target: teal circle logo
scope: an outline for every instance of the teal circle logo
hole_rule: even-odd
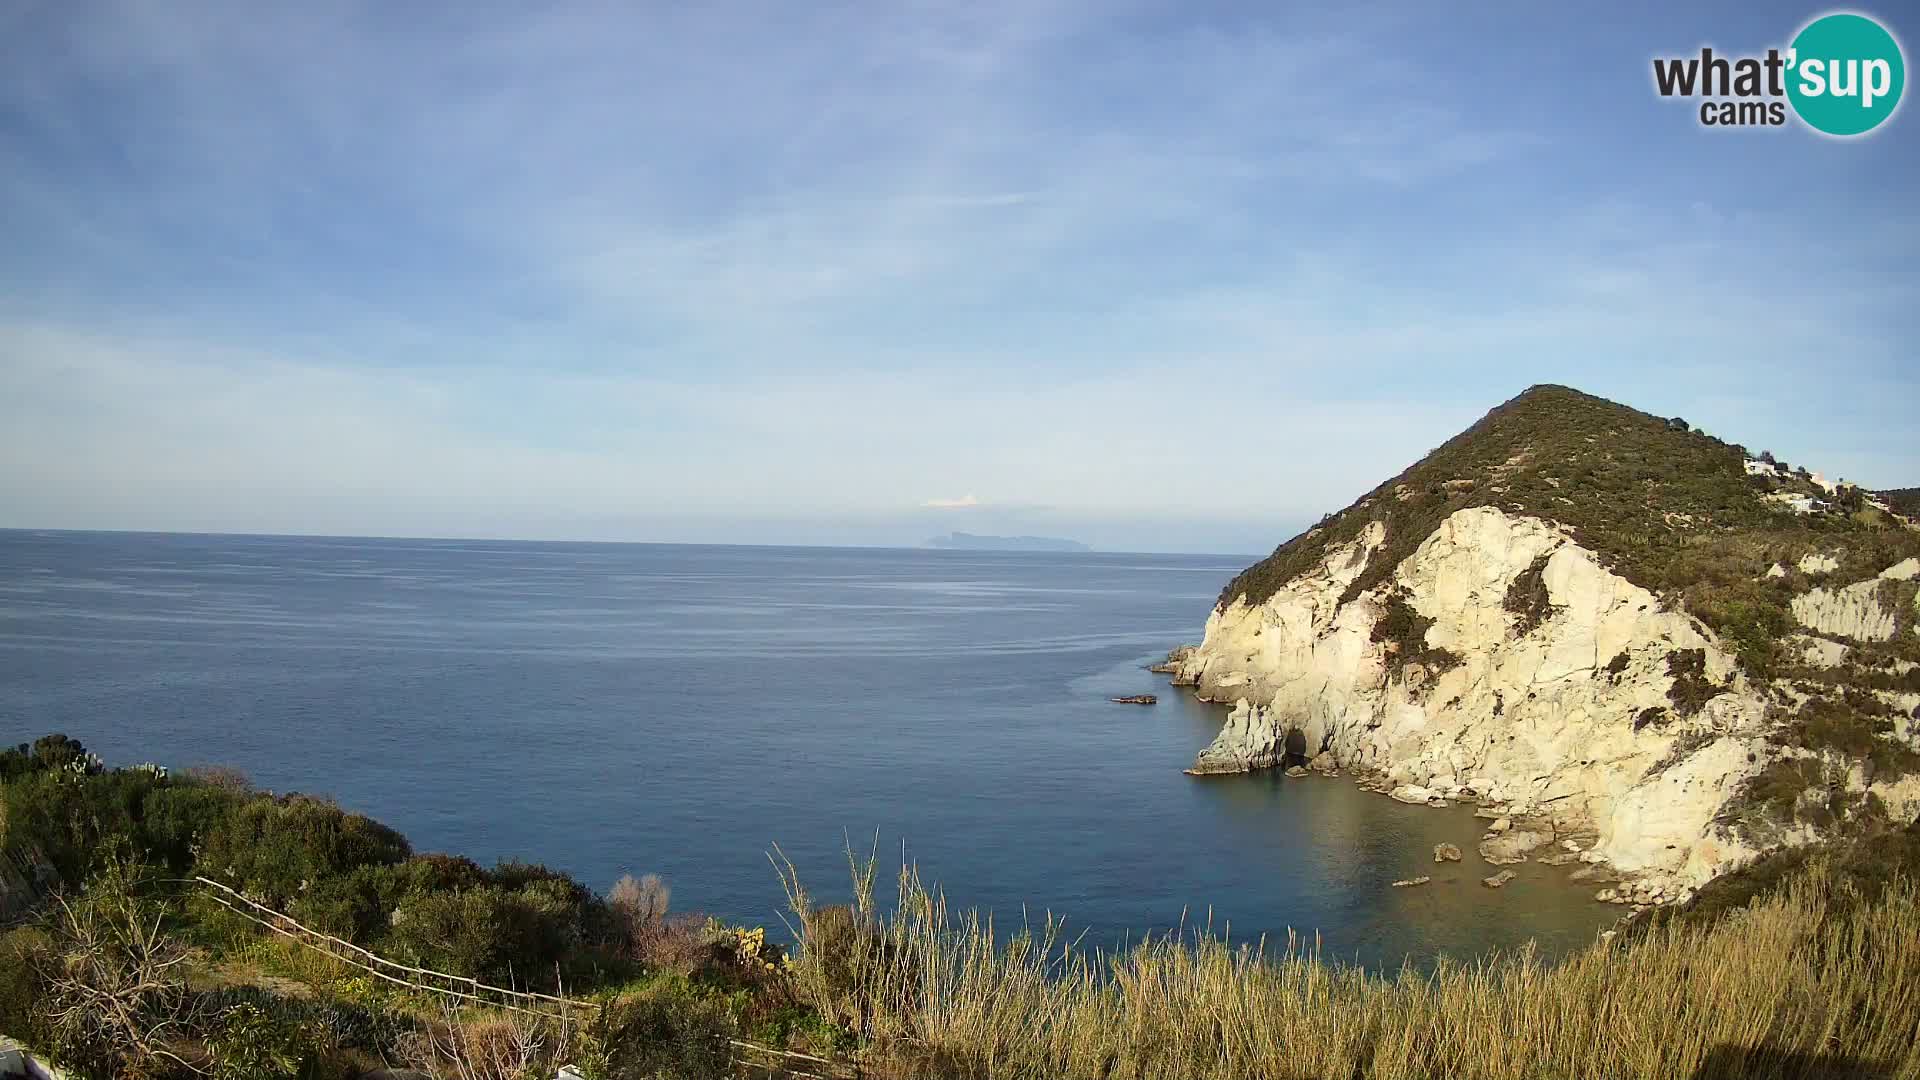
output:
[[[1835,13],[1818,18],[1802,29],[1790,44],[1787,95],[1798,116],[1811,127],[1829,135],[1845,137],[1863,134],[1883,123],[1897,108],[1904,86],[1904,61],[1900,47],[1892,35],[1875,20],[1853,13]]]

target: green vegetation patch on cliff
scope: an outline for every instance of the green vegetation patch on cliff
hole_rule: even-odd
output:
[[[1523,636],[1538,628],[1551,614],[1554,607],[1544,580],[1544,570],[1551,555],[1542,555],[1518,575],[1511,584],[1504,599],[1504,608],[1516,616],[1515,632]]]
[[[1386,539],[1344,593],[1343,603],[1378,585],[1454,512],[1485,505],[1554,522],[1623,577],[1692,612],[1728,640],[1749,672],[1766,676],[1779,662],[1777,640],[1792,625],[1789,604],[1800,575],[1767,579],[1766,570],[1776,562],[1789,567],[1808,551],[1837,552],[1842,564],[1835,579],[1860,580],[1909,555],[1920,554],[1920,534],[1887,518],[1845,512],[1844,498],[1832,498],[1803,475],[1748,476],[1747,450],[1681,424],[1562,386],[1542,385],[1523,392],[1338,514],[1329,516],[1229,582],[1219,601],[1260,603],[1318,564],[1332,547],[1354,541],[1374,521],[1384,525]],[[1815,500],[1816,513],[1799,513],[1772,495]]]
[[[1419,613],[1404,590],[1397,589],[1387,595],[1385,612],[1373,626],[1370,637],[1373,642],[1389,644],[1387,665],[1389,672],[1397,676],[1408,664],[1417,663],[1437,672],[1454,667],[1462,661],[1459,655],[1447,649],[1430,645],[1427,641],[1427,634],[1435,621]]]

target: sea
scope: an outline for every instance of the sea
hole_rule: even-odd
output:
[[[829,903],[850,894],[848,853],[878,857],[882,893],[905,862],[943,889],[951,907],[989,910],[1001,929],[1057,918],[1086,945],[1110,948],[1166,931],[1204,929],[1279,951],[1290,940],[1331,960],[1387,969],[1531,948],[1550,958],[1587,944],[1618,915],[1557,869],[1528,862],[1498,891],[1473,850],[1485,823],[1466,810],[1404,806],[1340,779],[1263,774],[1198,778],[1182,773],[1225,715],[1145,669],[1176,644],[1195,641],[1220,590],[1252,557],[23,531],[0,531],[0,743],[64,731],[114,764],[228,765],[268,790],[323,795],[402,830],[418,850],[547,863],[605,891],[621,874],[658,874],[670,885],[673,908],[784,932],[776,857],[793,861],[809,891]],[[1467,851],[1465,862],[1434,865],[1431,849],[1444,840]],[[1112,704],[1112,696],[1157,693],[1154,706]],[[1391,882],[1423,875],[1430,885],[1396,889]]]

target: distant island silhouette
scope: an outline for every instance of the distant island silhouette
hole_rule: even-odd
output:
[[[925,542],[927,547],[947,549],[1074,552],[1087,552],[1093,550],[1089,545],[1070,539],[1030,536],[998,536],[973,534],[956,531],[944,536],[935,537]]]

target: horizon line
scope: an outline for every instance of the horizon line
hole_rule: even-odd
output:
[[[0,526],[0,534],[12,533],[313,540],[383,540],[431,543],[483,543],[560,545],[710,547],[731,548],[934,552],[958,554],[1094,555],[1162,555],[1264,559],[1267,554],[1217,551],[1153,551],[1092,548],[1081,551],[1057,551],[1011,548],[940,548],[927,543],[908,546],[889,544],[830,544],[564,539],[493,536],[432,536],[387,534],[272,532],[243,532],[220,530],[178,530],[123,528],[77,528],[22,526]]]

